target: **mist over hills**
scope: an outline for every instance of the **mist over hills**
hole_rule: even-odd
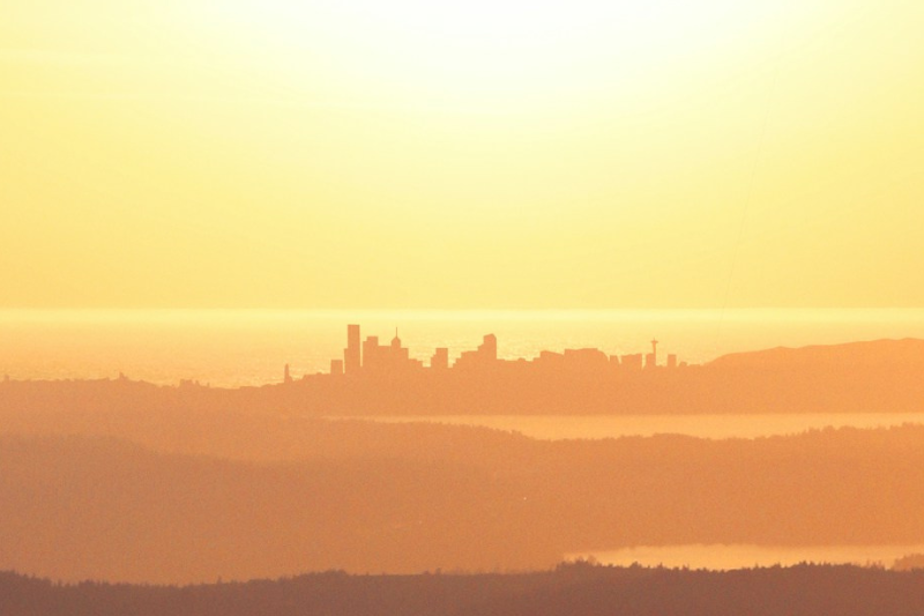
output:
[[[182,582],[276,576],[298,571],[339,568],[355,571],[417,571],[449,564],[471,569],[489,566],[480,544],[490,544],[494,553],[506,552],[511,565],[524,567],[535,561],[550,562],[556,554],[528,544],[522,534],[507,537],[498,533],[502,527],[484,522],[493,509],[509,505],[506,485],[473,468],[381,458],[343,461],[310,461],[269,467],[202,457],[167,456],[111,439],[69,438],[5,438],[0,445],[0,465],[4,470],[0,485],[0,541],[5,547],[2,565],[73,580],[83,578],[160,582]]]
[[[823,430],[797,436],[715,441],[676,436],[585,441],[544,442],[482,429],[406,424],[401,426],[316,420],[311,425],[321,446],[313,449],[306,439],[300,458],[271,462],[256,449],[248,454],[251,461],[220,459],[189,447],[184,454],[156,452],[125,440],[92,436],[0,436],[0,566],[71,581],[87,578],[120,581],[179,583],[280,576],[295,572],[339,568],[352,572],[495,571],[549,568],[569,553],[626,546],[726,543],[809,545],[924,543],[924,491],[924,427]],[[379,447],[359,453],[381,428]]]
[[[924,427],[908,425],[890,429],[829,429],[788,436],[719,440],[666,435],[597,440],[538,441],[513,432],[435,424],[393,424],[319,417],[317,391],[331,392],[332,381],[319,380],[231,390],[194,386],[162,387],[131,381],[0,382],[0,567],[72,581],[88,578],[115,581],[185,583],[272,577],[335,568],[352,572],[493,571],[547,569],[569,554],[641,545],[728,544],[785,545],[924,544]],[[923,404],[924,342],[908,340],[861,343],[830,348],[778,349],[726,357],[705,367],[640,373],[637,381],[600,382],[600,374],[562,375],[543,383],[580,412],[636,408],[612,405],[617,394],[627,400],[678,398],[672,409],[694,412],[710,401],[709,411],[818,409],[850,398],[839,410],[885,410]],[[372,380],[338,400],[357,404],[367,396],[397,394],[385,405],[418,400],[414,384]],[[487,377],[473,397],[497,395],[498,408],[542,396],[542,391]]]

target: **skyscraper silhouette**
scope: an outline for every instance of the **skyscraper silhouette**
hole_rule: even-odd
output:
[[[346,374],[351,375],[358,374],[361,368],[362,363],[360,331],[360,326],[357,324],[351,324],[347,326],[348,344],[344,352],[344,370]]]

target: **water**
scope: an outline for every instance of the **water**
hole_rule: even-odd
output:
[[[364,334],[390,341],[396,327],[411,356],[428,361],[436,346],[449,346],[451,358],[478,346],[484,333],[497,334],[499,355],[504,358],[535,357],[543,349],[558,351],[568,348],[597,347],[611,355],[648,351],[652,337],[660,339],[659,353],[676,353],[682,360],[699,364],[726,353],[782,346],[801,346],[886,338],[924,337],[924,309],[890,310],[691,310],[531,311],[350,311],[90,310],[86,311],[0,310],[0,373],[15,379],[115,378],[121,371],[131,378],[162,384],[175,384],[181,379],[194,379],[217,386],[257,385],[280,381],[285,363],[289,363],[294,375],[328,371],[330,358],[342,357],[347,323],[361,323]]]
[[[898,558],[908,555],[924,553],[924,545],[823,546],[788,546],[734,545],[705,545],[696,544],[675,546],[643,546],[606,551],[596,551],[568,554],[567,560],[592,557],[602,564],[628,566],[636,562],[643,566],[687,567],[695,569],[731,570],[758,566],[767,567],[775,565],[790,566],[805,562],[832,564],[883,565],[890,568]]]
[[[615,438],[629,436],[651,436],[657,434],[676,434],[709,439],[751,438],[803,433],[808,430],[830,427],[878,428],[914,424],[924,425],[924,413],[854,413],[850,414],[809,413],[805,414],[671,415],[517,416],[443,416],[432,418],[416,416],[378,418],[365,418],[370,420],[395,423],[414,422],[432,422],[459,425],[480,426],[502,430],[519,432],[532,438],[547,440]]]

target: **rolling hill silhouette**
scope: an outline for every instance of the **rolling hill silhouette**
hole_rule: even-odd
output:
[[[320,448],[305,447],[300,458],[287,461],[224,460],[204,455],[159,453],[125,441],[93,436],[0,436],[0,566],[72,581],[84,578],[179,583],[278,576],[300,571],[340,568],[353,572],[414,573],[434,569],[479,571],[548,568],[568,553],[640,545],[735,543],[780,545],[923,544],[924,426],[874,430],[821,430],[797,436],[715,441],[676,436],[585,441],[540,442],[514,435],[455,427],[350,423],[358,428],[355,439],[339,422],[316,422],[311,427],[322,434],[328,424],[343,442],[339,455],[330,438],[319,436]],[[368,442],[380,427],[383,445],[360,455],[357,444]],[[405,436],[387,444],[395,432]]]
[[[0,573],[0,598],[10,616],[76,616],[80,614],[154,616],[239,616],[266,613],[283,616],[307,614],[385,616],[448,616],[474,614],[505,616],[580,616],[678,614],[689,616],[819,616],[917,616],[924,611],[924,572],[902,573],[846,566],[806,566],[718,572],[640,568],[606,568],[568,565],[551,572],[499,575],[349,576],[341,572],[328,572],[281,579],[182,587],[131,586],[94,583],[62,585],[9,573]]]

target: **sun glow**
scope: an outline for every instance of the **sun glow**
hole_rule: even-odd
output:
[[[858,0],[688,0],[533,2],[514,1],[426,2],[419,0],[165,0],[161,2],[16,0],[0,12],[0,187],[5,215],[0,229],[0,267],[6,276],[2,304],[9,307],[518,308],[916,307],[924,303],[924,285],[909,283],[924,266],[919,232],[924,222],[919,168],[924,136],[922,87],[924,3],[898,0],[875,4]]]
[[[239,0],[217,4],[209,11],[208,20],[224,36],[232,35],[235,45],[260,47],[259,53],[285,71],[297,87],[307,68],[336,65],[336,71],[350,74],[383,101],[395,96],[455,105],[512,104],[520,107],[560,97],[584,97],[592,91],[643,87],[646,82],[659,81],[724,51],[734,41],[746,40],[770,23],[780,10],[778,5],[714,0],[693,3],[668,0],[606,2],[585,0],[571,3],[475,0],[462,3],[428,2],[418,0],[303,3],[287,0]]]

